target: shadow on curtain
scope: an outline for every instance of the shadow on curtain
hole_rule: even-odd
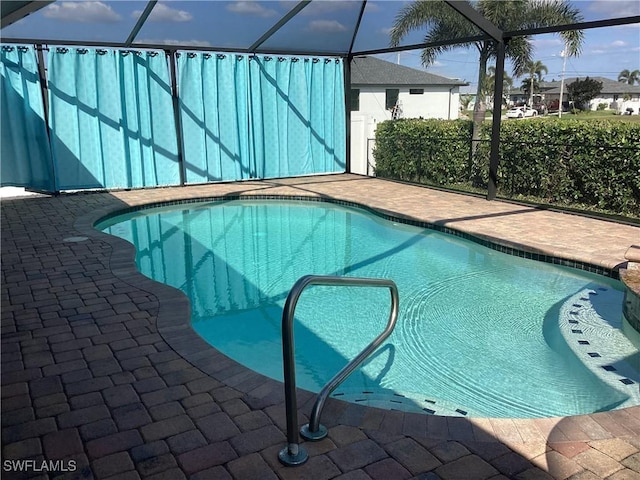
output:
[[[27,47],[6,47],[2,53],[2,184],[24,186],[41,190],[107,189],[153,187],[180,184],[180,168],[171,86],[166,55],[162,52],[55,47],[48,53],[49,97],[49,139],[44,121],[43,105],[34,49]],[[342,60],[309,58],[256,56],[188,52],[179,54],[179,113],[186,184],[344,172],[346,164],[345,108]]]
[[[188,183],[203,183],[211,181],[228,181],[252,178],[270,178],[340,172],[346,169],[346,151],[343,65],[341,60],[311,58],[252,56],[181,52],[178,65],[180,72],[179,90],[181,127],[183,132],[186,179]]]
[[[182,52],[178,56],[179,82],[179,104],[183,143],[183,158],[185,167],[185,182],[190,183],[204,183],[214,181],[229,181],[256,178],[255,169],[251,167],[249,148],[249,125],[247,95],[248,59],[242,56],[204,53]]]
[[[136,52],[93,49],[72,49],[57,47],[49,53],[49,83],[51,143],[58,186],[61,190],[92,188],[131,188],[179,184],[179,166],[168,68],[164,54],[156,52]]]
[[[1,52],[0,73],[1,77],[0,90],[1,122],[2,126],[0,142],[1,175],[0,186],[18,186],[43,191],[52,192],[56,190],[55,186],[51,154],[44,116],[44,109],[35,51],[33,47],[13,46],[3,46]]]
[[[251,89],[250,93],[254,155],[258,177],[269,178],[344,171],[346,167],[345,154],[346,148],[343,66],[340,60],[311,58],[260,57],[254,56],[250,65]]]

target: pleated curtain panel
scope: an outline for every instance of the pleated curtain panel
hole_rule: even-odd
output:
[[[248,68],[248,58],[240,56],[202,53],[188,53],[182,52],[178,58],[180,119],[181,123],[183,143],[183,155],[185,167],[185,182],[190,183],[204,183],[212,181],[228,181],[255,178],[255,169],[251,168],[249,148],[249,116],[247,92]]]
[[[1,136],[0,141],[0,177],[2,186],[10,186],[29,187],[36,190],[47,191],[55,191],[52,160],[45,120],[42,93],[34,47],[20,46],[3,46],[1,50],[0,75]]]
[[[183,135],[186,178],[188,183],[255,178],[269,178],[339,172],[345,171],[346,145],[343,64],[341,60],[329,59],[181,52],[178,63],[180,74],[179,87],[180,115]]]
[[[250,109],[253,138],[252,145],[257,176],[261,178],[283,177],[319,173],[345,171],[345,150],[346,146],[343,68],[342,61],[331,59],[321,59],[256,56],[250,60]]]
[[[129,188],[179,184],[179,165],[168,67],[164,53],[65,48],[58,47],[49,51],[49,88],[51,141],[58,185],[61,190],[91,188]]]
[[[32,47],[2,47],[2,185],[18,185],[45,191],[132,188],[179,185],[183,172],[184,182],[190,184],[343,172],[346,167],[346,138],[343,66],[342,60],[331,58],[308,58],[185,52],[178,52],[178,112],[180,137],[177,133],[168,60],[164,51],[135,51],[91,48],[52,47],[48,53],[49,136],[47,132],[35,51]],[[182,139],[182,166],[179,160],[178,138]]]

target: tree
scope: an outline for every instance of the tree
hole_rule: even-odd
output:
[[[618,82],[626,83],[630,85],[634,85],[634,83],[640,84],[640,70],[631,71],[627,69],[623,69],[618,76]]]
[[[582,17],[578,9],[571,5],[568,0],[513,0],[509,1],[497,0],[481,0],[473,1],[465,0],[488,20],[504,31],[512,31],[525,28],[543,27],[582,22]],[[424,43],[431,44],[462,38],[477,36],[481,33],[477,27],[465,19],[447,4],[441,1],[417,0],[402,8],[395,19],[390,38],[391,46],[397,46],[408,33],[414,30],[425,30]],[[476,103],[474,107],[472,142],[474,153],[480,139],[480,128],[485,115],[486,103],[482,94],[486,84],[488,61],[497,56],[497,44],[491,40],[479,40],[471,42],[440,45],[423,48],[421,58],[424,67],[432,64],[438,55],[455,48],[476,48],[479,54],[479,67]],[[532,58],[533,47],[528,36],[511,38],[506,44],[505,55],[512,62],[514,76],[521,76]],[[579,54],[583,40],[583,32],[578,30],[560,33],[568,47],[569,54],[575,56]]]
[[[520,87],[526,95],[532,98],[533,94],[539,90],[539,83],[537,78],[533,77],[524,79]]]
[[[543,81],[543,75],[548,73],[548,69],[546,65],[545,65],[539,60],[535,60],[537,61],[532,61],[527,64],[527,71],[531,74],[531,78],[536,77],[539,83]]]
[[[485,83],[483,90],[483,96],[486,97],[488,96],[493,103],[494,99],[495,83],[496,77],[495,79],[496,70],[494,66],[489,66]],[[502,104],[506,104],[509,96],[509,92],[513,84],[513,79],[508,75],[504,72],[503,79],[503,93]]]
[[[602,89],[603,83],[587,77],[583,80],[578,79],[567,86],[567,93],[570,100],[574,102],[574,107],[580,109],[584,110],[589,108],[589,102],[594,98],[598,96]]]
[[[460,103],[463,110],[467,110],[469,106],[473,99],[473,95],[464,94],[460,96]]]
[[[527,81],[523,82],[523,90],[528,93],[529,99],[529,105],[533,107],[533,96],[536,90],[539,90],[539,82],[541,82],[543,78],[543,74],[549,73],[547,67],[541,61],[537,60],[535,61],[531,61],[527,63],[526,68],[527,72],[530,74],[530,78]],[[525,82],[529,84],[525,88],[524,84]]]

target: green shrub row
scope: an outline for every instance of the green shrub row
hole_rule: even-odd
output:
[[[377,176],[421,183],[433,183],[441,185],[466,181],[470,175],[470,153],[471,121],[445,121],[432,119],[424,120],[403,119],[383,122],[377,125],[375,153]]]
[[[498,184],[499,194],[510,198],[535,197],[549,203],[596,208],[623,215],[640,216],[640,124],[608,121],[564,121],[536,119],[532,120],[502,122]],[[454,121],[405,119],[383,122],[377,127],[375,149],[376,175],[387,178],[451,187],[462,185],[486,188],[488,178],[490,123],[483,126],[483,138],[475,154],[471,155],[471,122],[463,120]]]

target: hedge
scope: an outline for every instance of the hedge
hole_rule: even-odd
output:
[[[470,151],[471,122],[459,120],[455,121],[401,119],[381,122],[377,127],[375,151],[376,167],[375,171],[378,176],[422,183],[434,183],[440,185],[463,182],[470,177],[469,155]]]
[[[640,216],[640,124],[626,122],[536,119],[532,120],[503,122],[501,130],[500,163],[498,174],[498,193],[511,198],[536,197],[546,202],[595,208],[628,216]],[[376,176],[442,186],[470,185],[487,188],[491,124],[483,124],[483,140],[472,159],[471,152],[471,122],[464,120],[445,121],[439,120],[405,119],[381,122],[377,127],[375,152]]]

